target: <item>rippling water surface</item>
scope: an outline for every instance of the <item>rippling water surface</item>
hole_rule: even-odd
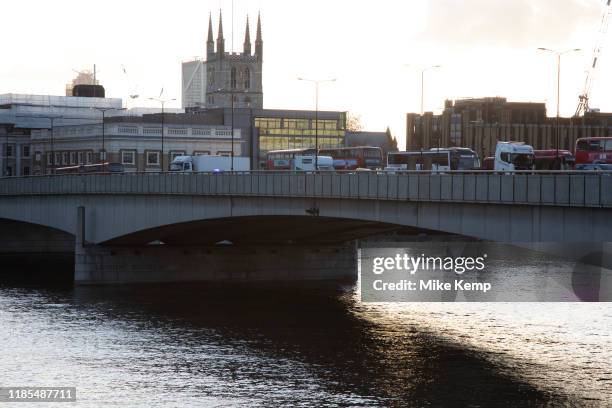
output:
[[[605,304],[361,304],[353,286],[335,290],[313,287],[298,289],[287,287],[249,288],[195,285],[149,285],[145,286],[82,287],[63,289],[0,288],[0,331],[2,386],[76,386],[79,407],[122,406],[138,407],[175,406],[602,406],[612,404],[612,307]]]

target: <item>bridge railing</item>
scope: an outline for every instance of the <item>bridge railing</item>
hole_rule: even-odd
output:
[[[566,206],[612,207],[612,174],[608,172],[587,171],[577,172],[518,172],[511,174],[500,174],[482,171],[441,173],[425,172],[325,172],[313,173],[282,171],[251,171],[253,172],[215,173],[146,173],[74,174],[50,176],[12,177],[0,179],[0,195],[116,194],[194,195],[311,197],[357,199],[429,201]]]

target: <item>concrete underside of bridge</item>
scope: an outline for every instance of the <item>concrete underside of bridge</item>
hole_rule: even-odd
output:
[[[12,228],[4,239],[9,242],[14,231],[22,231],[24,236],[34,236],[44,229],[61,235],[74,256],[75,283],[90,283],[198,280],[283,280],[355,278],[357,274],[354,240],[403,228],[413,229],[415,233],[429,230],[487,240],[523,244],[551,242],[573,246],[579,242],[612,242],[612,220],[609,209],[599,208],[468,203],[333,199],[294,197],[251,197],[143,195],[55,195],[42,198],[37,196],[5,197],[0,204],[0,212],[4,218],[39,226],[37,232],[27,228]],[[46,240],[40,239],[39,251],[51,253]],[[26,248],[28,238],[21,241]],[[223,241],[231,246],[217,245]]]

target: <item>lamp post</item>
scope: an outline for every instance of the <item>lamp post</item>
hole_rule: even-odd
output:
[[[315,162],[314,168],[316,172],[318,169],[318,110],[318,101],[319,87],[320,83],[329,82],[335,82],[337,78],[325,79],[309,79],[298,77],[297,79],[301,81],[305,81],[310,82],[315,84]]]
[[[421,106],[420,104],[421,115],[425,114],[424,113],[424,75],[427,70],[438,68],[441,66],[439,65],[432,65],[434,66],[430,66],[423,68],[421,68]]]
[[[420,112],[422,116],[424,113],[424,76],[425,72],[432,69],[439,68],[442,66],[440,65],[430,65],[432,66],[420,67],[416,66],[420,72],[421,80],[421,89],[420,108]],[[403,66],[409,67],[412,65],[410,64],[406,64]]]
[[[160,159],[161,171],[164,172],[164,111],[165,103],[167,102],[174,101],[177,99],[175,98],[168,99],[156,98],[149,98],[149,100],[157,101],[157,102],[161,103],[161,157]]]
[[[580,51],[582,50],[578,48],[561,51],[554,50],[542,47],[539,47],[538,50],[553,53],[551,54],[556,55],[557,61],[557,94],[556,105],[557,103],[556,112],[556,160],[559,161],[559,143],[560,141],[559,136],[560,104],[560,83],[561,61],[561,56],[567,53]]]
[[[105,112],[111,110],[125,110],[128,108],[109,108],[91,107],[91,109],[99,111],[102,113],[102,144],[101,153],[99,158],[99,162],[103,163],[107,158],[105,147]],[[102,153],[104,156],[104,158],[102,158]]]

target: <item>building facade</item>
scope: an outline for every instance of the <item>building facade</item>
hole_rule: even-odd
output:
[[[497,141],[517,141],[532,145],[536,149],[565,149],[573,151],[577,139],[581,137],[608,136],[612,127],[612,115],[590,111],[582,118],[560,118],[558,127],[556,118],[547,117],[545,103],[519,102],[508,102],[505,98],[495,97],[491,98],[465,99],[454,101],[446,101],[444,110],[439,116],[427,111],[423,115],[408,113],[406,117],[406,142],[407,150],[414,150],[456,146],[471,148],[484,158],[493,155]]]
[[[236,53],[231,50],[226,52],[225,40],[223,30],[222,16],[220,12],[219,19],[218,32],[216,42],[213,37],[212,16],[209,16],[208,35],[206,45],[206,58],[182,62],[182,108],[199,108],[203,109],[224,108],[230,107],[259,109],[263,108],[263,90],[262,77],[263,55],[263,43],[261,29],[261,19],[258,15],[255,43],[253,50],[250,38],[249,20],[247,16],[245,36],[242,52]]]
[[[190,114],[209,118],[216,123],[222,124],[231,128],[240,129],[244,145],[243,155],[251,158],[253,169],[262,168],[265,164],[267,152],[272,150],[314,148],[318,141],[319,148],[340,147],[345,146],[346,124],[346,112],[272,109],[223,108],[219,109],[193,110]]]
[[[138,117],[111,117],[105,121],[103,133],[102,124],[73,125],[44,129],[32,130],[32,174],[51,174],[54,169],[71,166],[93,164],[105,161],[123,164],[125,171],[155,172],[168,169],[171,162],[177,155],[221,155],[230,156],[233,148],[235,156],[240,156],[243,149],[240,129],[235,129],[232,143],[232,129],[227,126],[211,125],[201,118],[186,118],[182,115],[171,114],[165,116],[163,131],[163,151],[162,139],[161,114]]]
[[[34,161],[35,155],[32,145],[32,132],[39,129],[49,129],[59,126],[65,126],[101,122],[101,110],[105,110],[109,116],[112,112],[118,113],[122,105],[121,99],[113,98],[98,98],[63,96],[15,94],[1,94],[0,99],[0,143],[1,147],[0,166],[2,176],[18,176],[34,174],[35,165]]]

